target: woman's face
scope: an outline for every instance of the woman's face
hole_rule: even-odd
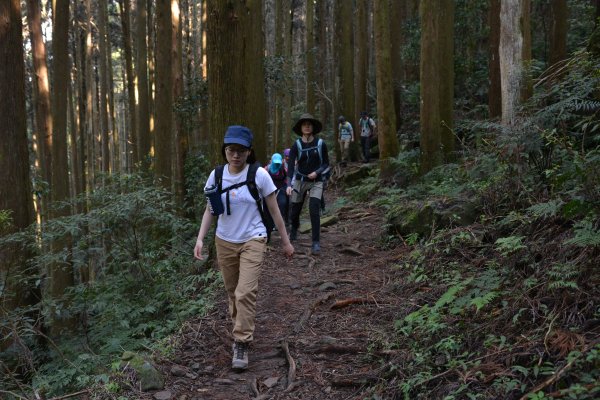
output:
[[[228,163],[233,167],[237,169],[243,168],[245,166],[247,158],[251,150],[241,145],[235,144],[231,144],[225,147],[225,152]]]
[[[303,135],[308,135],[312,134],[313,130],[313,126],[311,122],[309,121],[303,121],[301,125],[301,130]]]

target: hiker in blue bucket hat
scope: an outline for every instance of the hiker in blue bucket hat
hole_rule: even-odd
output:
[[[219,217],[215,235],[217,261],[228,297],[229,312],[233,325],[232,335],[234,339],[233,348],[232,368],[236,370],[244,370],[248,368],[248,346],[252,341],[255,328],[256,304],[258,289],[258,281],[266,248],[268,233],[263,205],[266,205],[274,223],[281,235],[281,244],[284,254],[290,259],[295,251],[287,236],[285,225],[279,210],[275,195],[277,189],[270,176],[257,162],[252,148],[253,134],[246,126],[234,125],[227,128],[222,147],[222,155],[228,163],[216,167],[211,173],[206,183],[205,192],[208,200],[194,250],[194,256],[198,259],[202,259],[203,242],[215,216]]]

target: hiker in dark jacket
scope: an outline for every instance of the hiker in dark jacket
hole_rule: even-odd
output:
[[[256,301],[258,290],[258,280],[267,244],[267,231],[256,201],[250,189],[252,185],[266,204],[280,233],[283,252],[290,258],[295,251],[287,236],[285,226],[277,205],[275,196],[276,188],[268,173],[257,165],[252,147],[253,134],[248,128],[241,126],[229,126],[226,132],[221,153],[228,163],[212,171],[206,183],[205,192],[213,194],[203,216],[194,251],[194,257],[202,259],[203,241],[214,219],[211,211],[218,215],[218,222],[215,234],[215,241],[217,260],[229,301],[229,313],[233,323],[232,335],[234,339],[233,350],[232,369],[245,370],[248,366],[248,345],[252,341],[255,327]],[[255,173],[254,180],[250,183],[248,175],[251,167]],[[222,177],[216,180],[217,170],[222,172]]]
[[[287,174],[287,170],[283,164],[283,157],[278,153],[274,153],[271,158],[271,161],[265,168],[271,177],[277,189],[276,192],[276,198],[279,209],[286,225],[288,225],[289,203],[289,198],[286,192],[288,179]],[[269,225],[274,226],[271,222]]]
[[[302,115],[293,128],[294,132],[301,137],[290,147],[290,157],[288,167],[288,175],[289,179],[287,192],[291,197],[291,227],[290,240],[296,240],[299,226],[299,219],[306,193],[310,190],[309,209],[312,233],[312,254],[316,255],[320,254],[320,209],[322,194],[324,189],[322,173],[329,167],[329,161],[327,147],[324,141],[314,136],[322,131],[322,123],[307,113]]]

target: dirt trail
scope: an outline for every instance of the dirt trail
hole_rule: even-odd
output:
[[[288,263],[280,250],[277,233],[267,254],[260,282],[255,338],[250,350],[250,368],[244,373],[235,373],[230,369],[231,351],[230,323],[227,316],[225,292],[218,294],[219,304],[214,313],[190,325],[183,334],[172,364],[162,364],[161,368],[167,377],[166,393],[160,394],[166,398],[184,400],[219,399],[360,399],[366,385],[377,381],[385,355],[373,356],[369,351],[378,335],[391,327],[399,300],[391,284],[389,264],[395,256],[377,246],[384,220],[380,210],[346,206],[335,212],[340,221],[322,230],[321,256],[310,256],[310,234],[299,234],[299,240],[294,243],[297,255]],[[152,398],[157,393],[147,393],[144,398]],[[330,205],[335,194],[329,192]],[[346,299],[348,304],[335,303]]]

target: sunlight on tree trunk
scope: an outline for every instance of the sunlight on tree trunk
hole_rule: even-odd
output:
[[[507,126],[513,125],[516,118],[523,78],[523,62],[522,58],[523,36],[521,29],[520,19],[522,18],[521,1],[517,0],[505,0],[501,2],[501,11],[500,15],[501,25],[501,31],[499,51],[500,59],[501,82],[502,98],[502,123]]]

